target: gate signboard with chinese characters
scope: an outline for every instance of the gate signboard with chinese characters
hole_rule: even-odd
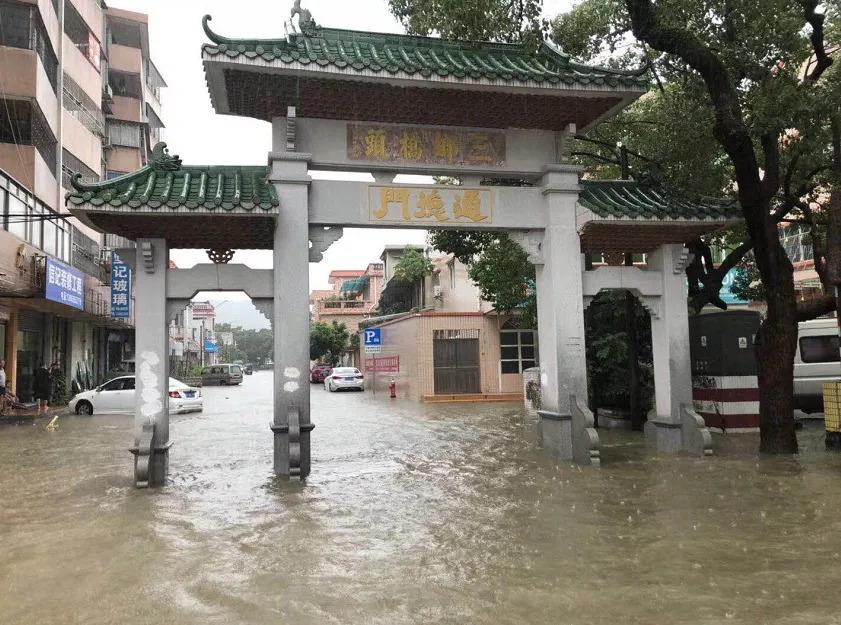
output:
[[[126,263],[122,262],[116,252],[112,252],[110,289],[111,291],[111,317],[115,319],[130,319],[131,297],[131,271],[129,267]]]
[[[468,225],[476,224],[493,225],[493,194],[489,188],[469,188],[458,186],[434,185],[411,186],[370,184],[368,188],[368,217],[371,223],[461,224]]]
[[[347,128],[347,158],[353,161],[387,162],[392,164],[411,165],[424,164],[501,167],[505,165],[506,153],[505,132],[479,129],[458,129],[348,123]]]

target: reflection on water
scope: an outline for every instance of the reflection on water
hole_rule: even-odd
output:
[[[757,458],[755,435],[716,437],[716,458],[654,457],[636,435],[603,431],[602,470],[582,469],[555,460],[535,447],[535,423],[512,405],[418,405],[362,395],[328,394],[314,386],[313,472],[305,484],[277,480],[271,474],[270,373],[257,372],[240,388],[206,388],[206,413],[172,418],[171,485],[156,491],[134,490],[130,478],[130,417],[64,417],[57,433],[45,432],[43,424],[0,427],[0,622],[5,624],[100,623],[316,623],[400,625],[406,623],[640,623],[841,623],[836,595],[841,576],[841,456],[824,453],[821,430],[813,427],[799,434],[805,451],[798,458]]]

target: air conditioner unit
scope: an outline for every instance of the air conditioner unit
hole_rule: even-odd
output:
[[[440,285],[437,285],[433,286],[433,297],[436,298],[441,298],[442,296],[442,288]]]

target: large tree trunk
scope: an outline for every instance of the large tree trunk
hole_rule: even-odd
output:
[[[797,453],[798,449],[793,414],[793,362],[796,349],[798,330],[792,275],[787,280],[791,286],[790,295],[778,291],[789,291],[788,287],[782,288],[767,299],[768,314],[760,329],[756,351],[759,371],[760,405],[760,453]]]

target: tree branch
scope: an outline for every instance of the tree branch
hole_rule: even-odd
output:
[[[690,284],[690,292],[691,304],[695,311],[699,312],[706,304],[710,303],[725,310],[727,306],[719,296],[724,278],[744,257],[753,248],[753,243],[749,240],[745,241],[729,252],[723,261],[718,267],[714,267],[710,251],[709,245],[698,239],[687,245],[695,257],[687,271]]]
[[[819,5],[819,0],[802,0],[805,20],[811,27],[810,39],[814,52],[816,63],[809,74],[806,76],[806,80],[811,83],[817,82],[825,70],[832,65],[833,61],[826,52],[824,44],[824,26],[825,14],[816,12]]]
[[[667,26],[660,22],[657,7],[649,0],[625,0],[631,20],[634,35],[658,50],[676,55],[701,75],[711,99],[715,112],[714,132],[733,162],[739,184],[739,198],[750,231],[759,236],[768,214],[763,214],[765,205],[758,170],[756,157],[750,135],[744,123],[738,93],[726,67],[720,58],[697,37],[687,30]]]
[[[764,158],[764,168],[765,174],[762,182],[765,196],[769,200],[777,194],[780,183],[779,142],[778,144],[779,131],[770,131],[763,134],[761,138],[761,142]]]
[[[797,303],[797,321],[808,321],[830,313],[836,310],[836,300],[833,296],[825,295],[821,297]]]

